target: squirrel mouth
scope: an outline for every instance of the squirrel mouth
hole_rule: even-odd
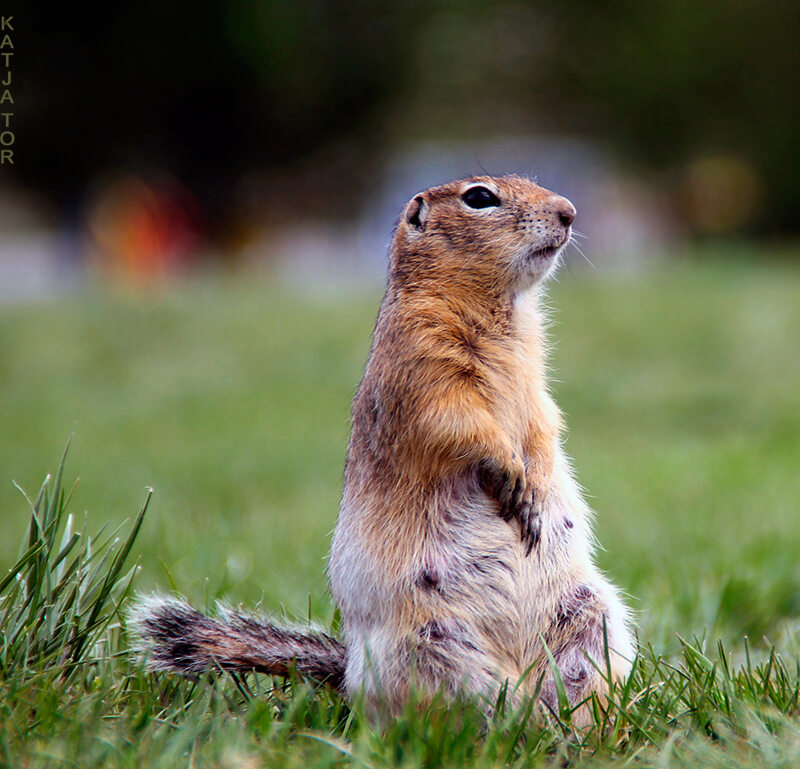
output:
[[[528,257],[531,259],[549,259],[556,255],[559,249],[557,246],[546,246],[529,252]]]
[[[530,251],[528,254],[528,258],[532,260],[547,260],[552,259],[560,253],[569,241],[569,233],[559,242],[554,244],[552,243]]]

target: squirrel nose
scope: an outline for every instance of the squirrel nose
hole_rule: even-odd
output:
[[[555,200],[555,211],[559,220],[564,227],[569,227],[574,220],[577,214],[575,207],[567,198],[560,197]]]

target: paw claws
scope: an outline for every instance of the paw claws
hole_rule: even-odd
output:
[[[520,522],[520,541],[525,551],[525,557],[529,556],[541,539],[541,515],[543,495],[540,489],[535,488],[529,481],[525,474],[503,466],[488,457],[478,465],[478,480],[483,491],[497,500],[499,517],[509,524],[513,519]]]

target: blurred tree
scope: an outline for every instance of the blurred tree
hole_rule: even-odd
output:
[[[182,180],[197,196],[210,222],[226,225],[243,202],[234,192],[247,178],[263,180],[251,190],[267,210],[286,216],[300,195],[309,209],[342,216],[359,202],[372,165],[393,142],[432,137],[470,137],[541,131],[570,131],[602,140],[622,158],[640,162],[677,179],[706,156],[731,155],[747,172],[714,178],[755,179],[765,191],[752,231],[800,231],[800,87],[800,5],[794,0],[659,0],[658,4],[629,0],[557,0],[526,2],[373,3],[354,0],[204,0],[142,1],[135,4],[55,4],[18,13],[15,28],[16,165],[10,170],[20,180],[70,205],[99,174],[119,167],[164,169]]]
[[[589,122],[598,133],[614,143],[618,150],[666,170],[706,154],[727,153],[747,160],[767,185],[768,205],[763,207],[758,225],[761,230],[800,230],[800,177],[797,173],[800,143],[800,4],[791,0],[717,0],[713,2],[674,0],[647,3],[625,0],[602,2],[557,0],[552,13],[562,18],[552,70],[558,80],[552,84],[569,92],[574,105],[570,129],[579,130]]]

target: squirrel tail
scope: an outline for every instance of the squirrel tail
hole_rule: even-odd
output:
[[[218,618],[208,617],[178,599],[151,596],[139,599],[129,614],[129,627],[137,641],[136,645],[150,669],[187,674],[196,674],[214,667],[236,672],[255,671],[274,675],[289,676],[293,670],[309,678],[326,683],[339,690],[343,690],[346,661],[346,649],[342,643],[320,630],[282,627],[262,619],[220,607]]]

